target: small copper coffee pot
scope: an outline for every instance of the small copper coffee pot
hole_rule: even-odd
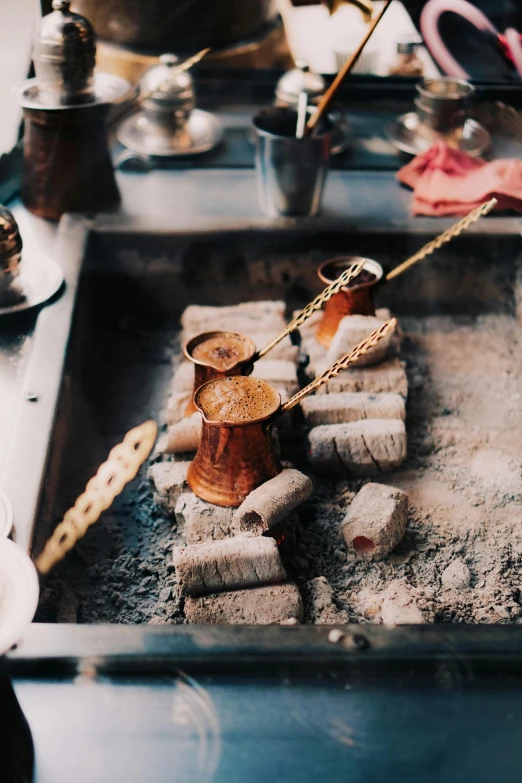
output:
[[[323,315],[316,334],[316,338],[319,343],[328,348],[341,320],[348,315],[375,315],[375,311],[373,295],[375,288],[383,278],[383,268],[378,262],[371,259],[346,256],[328,260],[321,265],[318,270],[318,275],[322,282],[329,284],[339,276],[344,270],[355,262],[363,262],[361,276],[368,272],[367,277],[373,276],[373,278],[359,283],[355,279],[352,285],[344,287],[326,303]]]
[[[206,501],[219,506],[238,507],[253,490],[281,472],[282,468],[274,449],[271,429],[277,418],[363,356],[396,327],[396,319],[391,319],[373,332],[350,352],[337,361],[310,384],[283,404],[277,390],[265,381],[247,376],[223,377],[209,381],[199,388],[194,397],[196,407],[202,414],[203,423],[201,440],[195,457],[189,467],[187,478],[189,486],[196,495]]]
[[[363,280],[359,283],[354,279],[355,286],[346,284],[325,303],[324,313],[316,334],[317,342],[328,348],[342,318],[348,315],[375,315],[374,296],[377,287],[396,278],[461,234],[482,217],[488,214],[497,205],[497,200],[492,198],[470,212],[448,229],[427,243],[419,250],[384,276],[382,267],[377,261],[365,258],[347,256],[330,259],[322,264],[317,271],[321,281],[329,283],[354,262],[363,262],[361,278],[373,276],[373,279]]]
[[[256,351],[256,346],[250,338],[238,333],[223,331],[213,331],[200,334],[188,341],[183,349],[186,358],[195,365],[194,393],[204,384],[213,379],[241,375],[249,375],[253,368],[253,358]],[[185,411],[185,416],[191,416],[197,409],[192,395]]]

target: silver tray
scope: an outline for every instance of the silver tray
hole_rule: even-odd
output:
[[[23,311],[44,303],[54,295],[63,285],[64,279],[61,269],[55,261],[45,255],[32,252],[28,252],[23,254],[20,266],[20,272],[14,283],[11,300],[0,306],[0,316]]]
[[[139,112],[122,121],[117,130],[117,138],[124,146],[140,154],[145,155],[168,157],[177,157],[204,153],[216,147],[222,139],[223,133],[220,121],[213,114],[195,108],[191,113],[188,121],[184,129],[175,133],[162,133],[158,131],[158,127],[147,118],[144,112]]]
[[[424,126],[420,121],[418,116],[414,111],[401,116],[385,130],[387,138],[395,147],[404,152],[413,155],[417,155],[427,151],[436,140],[443,139],[453,146],[473,157],[481,155],[490,145],[491,139],[489,134],[479,123],[472,119],[467,119],[461,132],[448,135],[439,134]]]

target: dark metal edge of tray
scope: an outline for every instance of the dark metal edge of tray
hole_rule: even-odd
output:
[[[272,670],[287,666],[295,670],[332,670],[355,666],[376,671],[407,666],[421,668],[440,662],[450,663],[473,671],[488,670],[520,670],[522,666],[522,626],[421,625],[388,627],[363,625],[282,627],[278,626],[168,626],[162,627],[107,625],[62,625],[34,624],[27,629],[22,642],[5,657],[4,665],[9,674],[19,677],[52,676],[56,674],[75,673],[89,668],[107,674],[155,673],[174,670],[218,672],[223,671]]]

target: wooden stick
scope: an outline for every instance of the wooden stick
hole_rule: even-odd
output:
[[[366,35],[356,50],[343,66],[330,86],[321,99],[318,105],[318,110],[309,119],[304,132],[304,136],[310,135],[325,114],[334,96],[345,77],[349,74],[359,58],[363,50],[378,24],[393,0],[386,0],[385,4],[380,14],[371,23]]]

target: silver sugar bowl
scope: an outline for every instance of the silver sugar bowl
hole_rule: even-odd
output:
[[[306,92],[308,96],[308,105],[316,103],[326,89],[326,84],[324,78],[320,75],[311,71],[308,64],[304,61],[296,61],[296,67],[285,74],[281,77],[276,86],[275,94],[276,98],[276,105],[297,107],[299,96],[301,92]]]
[[[38,36],[34,46],[33,57],[40,101],[44,106],[55,107],[90,103],[95,99],[94,88],[94,72],[96,53],[95,34],[89,21],[80,15],[71,12],[69,0],[53,0],[51,13],[43,17]]]
[[[191,113],[195,107],[195,97],[192,76],[188,71],[180,71],[176,66],[180,64],[179,58],[173,54],[164,54],[159,57],[160,63],[152,67],[142,76],[139,85],[140,102],[146,118],[152,124],[151,133],[156,126],[159,131],[175,133],[184,128],[188,121]]]
[[[20,234],[18,225],[11,211],[0,204],[0,306],[6,294],[12,294],[14,280],[18,277],[23,243]]]

